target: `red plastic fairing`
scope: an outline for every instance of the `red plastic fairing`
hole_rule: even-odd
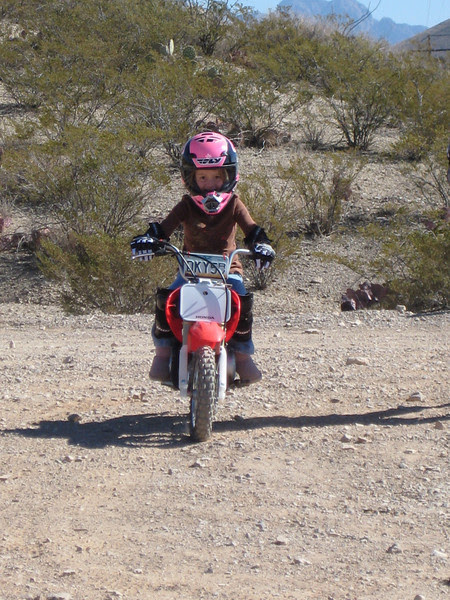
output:
[[[167,300],[165,310],[167,321],[173,333],[178,341],[182,343],[182,320],[179,314],[179,304],[180,288],[177,288],[170,294]],[[231,316],[227,324],[225,341],[228,342],[231,338],[235,331],[240,317],[240,304],[241,306],[239,295],[233,290],[231,290]],[[222,332],[224,331],[219,327]]]
[[[194,352],[201,347],[205,346],[209,346],[218,353],[220,345],[225,336],[225,332],[218,323],[212,322],[199,321],[192,324],[189,330],[188,337],[188,352]]]
[[[178,341],[182,343],[182,320],[179,314],[179,304],[180,288],[176,288],[168,297],[166,303],[165,312],[168,323],[173,333]]]
[[[239,321],[241,308],[241,304],[239,296],[234,290],[231,290],[231,317],[227,323],[226,332],[226,343],[230,340],[236,329]]]

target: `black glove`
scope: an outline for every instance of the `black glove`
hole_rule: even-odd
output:
[[[275,252],[270,244],[270,240],[262,227],[255,225],[248,235],[246,237],[244,241],[247,246],[252,252],[252,257],[255,261],[257,270],[262,270],[269,267],[275,256]]]
[[[263,270],[269,268],[271,264],[275,257],[275,252],[270,244],[264,243],[258,243],[253,246],[252,252],[252,257],[255,262],[257,270]]]
[[[143,261],[151,260],[155,256],[160,256],[166,253],[164,243],[157,239],[146,234],[134,237],[130,244],[133,258]]]
[[[166,254],[166,249],[164,245],[161,241],[169,241],[163,230],[158,222],[150,222],[147,231],[142,235],[134,237],[131,243],[132,256],[137,258],[142,261],[151,260],[155,256],[160,256]]]
[[[168,241],[168,239],[160,224],[157,222],[150,222],[147,230],[144,235],[154,238],[158,240],[164,240]]]
[[[252,250],[257,243],[270,244],[271,242],[267,235],[262,227],[255,225],[248,235],[244,238],[244,242],[248,248]]]

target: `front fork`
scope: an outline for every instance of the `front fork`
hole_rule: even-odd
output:
[[[179,362],[178,369],[179,367],[178,384],[179,390],[182,397],[187,397],[188,393],[189,376],[188,369],[188,334],[190,326],[190,323],[186,322],[183,322],[183,327],[182,331],[183,339],[179,354]]]
[[[192,323],[190,322],[183,322],[183,341],[179,353],[179,358],[178,385],[181,397],[187,397],[189,389],[189,359],[188,336],[189,330]],[[218,355],[216,352],[216,358],[218,378],[218,400],[224,400],[227,388],[228,373],[227,358],[227,350],[223,341],[220,345],[220,349]]]

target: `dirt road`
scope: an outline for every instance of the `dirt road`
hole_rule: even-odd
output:
[[[36,600],[179,599],[262,600],[275,598],[302,600],[439,600],[450,596],[449,537],[449,444],[450,408],[448,374],[449,314],[419,317],[388,310],[350,313],[257,316],[255,326],[257,361],[264,373],[263,383],[231,391],[221,407],[211,442],[194,445],[186,435],[186,406],[171,389],[149,382],[147,375],[152,355],[149,318],[143,315],[66,317],[55,307],[0,303],[1,428],[0,435],[0,600]]]

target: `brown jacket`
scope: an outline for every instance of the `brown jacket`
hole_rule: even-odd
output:
[[[246,237],[256,225],[248,210],[235,193],[223,210],[218,215],[208,215],[198,207],[188,195],[184,195],[181,201],[177,204],[160,224],[163,231],[168,238],[181,223],[184,230],[184,250],[192,252],[229,255],[236,247],[236,228],[238,224]],[[234,258],[230,272],[242,274],[242,264]]]

